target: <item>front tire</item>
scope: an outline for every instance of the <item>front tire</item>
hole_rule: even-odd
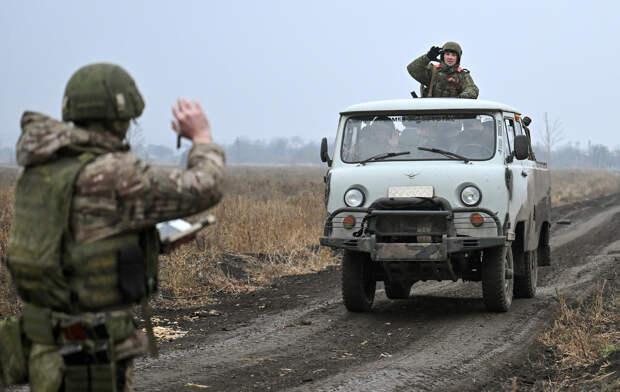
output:
[[[345,250],[342,260],[342,293],[345,306],[348,311],[355,312],[365,312],[370,311],[374,300],[376,288],[376,281],[373,274],[372,261],[368,253]]]
[[[486,249],[483,253],[482,272],[482,281],[483,301],[487,309],[494,312],[504,312],[508,311],[512,303],[514,282],[513,276],[514,266],[511,247],[507,246]]]
[[[411,287],[413,283],[409,284],[403,283],[405,282],[394,281],[386,279],[384,282],[385,291],[387,298],[392,299],[405,299],[409,298]]]
[[[514,260],[515,267],[514,290],[514,298],[534,298],[536,294],[537,282],[537,268],[538,264],[537,259],[538,250],[533,251],[523,252],[522,253],[521,257]]]

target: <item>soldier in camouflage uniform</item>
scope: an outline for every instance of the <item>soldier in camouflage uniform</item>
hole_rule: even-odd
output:
[[[455,42],[447,42],[442,48],[434,46],[425,54],[416,59],[407,66],[408,73],[422,85],[422,97],[451,97],[477,99],[479,91],[472,78],[468,70],[460,67],[460,62],[462,55],[462,50],[459,44]],[[432,61],[438,61],[439,64],[433,64]],[[436,57],[440,56],[439,60]]]
[[[22,132],[17,145],[17,162],[25,168],[16,186],[15,209],[8,249],[8,266],[24,305],[24,313],[15,325],[20,327],[21,335],[15,331],[16,340],[23,338],[22,352],[0,350],[5,382],[18,379],[17,358],[23,357],[32,391],[128,391],[131,387],[132,358],[146,351],[146,338],[136,327],[130,308],[137,303],[146,304],[147,298],[157,290],[157,257],[160,252],[155,223],[198,213],[216,204],[220,200],[225,159],[222,149],[213,143],[209,123],[199,104],[180,99],[173,109],[173,128],[180,135],[192,140],[187,169],[154,167],[134,155],[123,141],[131,120],[140,116],[145,105],[132,77],[119,66],[103,63],[82,66],[70,79],[66,87],[62,108],[63,122],[39,113],[25,112],[21,120]],[[0,341],[5,341],[13,329],[0,327]]]

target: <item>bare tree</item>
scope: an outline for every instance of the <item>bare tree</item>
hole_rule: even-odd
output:
[[[547,162],[549,166],[551,162],[552,149],[565,139],[563,124],[557,118],[551,124],[546,111],[544,116],[545,120],[545,128],[544,133],[542,137],[542,144],[543,144],[547,154]]]

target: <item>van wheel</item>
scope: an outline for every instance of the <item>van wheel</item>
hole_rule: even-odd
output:
[[[513,296],[513,290],[514,278],[512,251],[510,246],[498,247],[485,249],[483,253],[482,272],[482,281],[483,301],[486,307],[489,311],[500,312],[506,312],[510,308]]]
[[[395,281],[386,279],[384,282],[385,291],[387,298],[392,299],[405,299],[409,298],[411,287],[413,283],[408,284],[404,282]]]
[[[342,260],[342,289],[343,299],[346,309],[352,312],[366,312],[370,310],[374,301],[376,286],[376,281],[373,275],[372,261],[368,253],[345,250]]]
[[[537,250],[534,251],[522,252],[522,255],[514,260],[515,267],[514,286],[514,298],[534,298],[536,294],[537,282],[537,268],[538,264],[537,259]]]

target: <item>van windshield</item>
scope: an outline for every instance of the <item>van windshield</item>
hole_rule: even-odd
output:
[[[409,152],[409,153],[391,157],[385,160],[445,160],[454,158],[446,154],[428,151],[430,149],[440,150],[473,160],[487,160],[493,158],[495,151],[495,120],[490,114],[446,114],[444,115],[410,115],[388,116],[357,116],[349,118],[346,122],[342,140],[341,157],[344,162],[355,163],[362,161],[382,153]],[[426,148],[421,151],[418,147]]]

